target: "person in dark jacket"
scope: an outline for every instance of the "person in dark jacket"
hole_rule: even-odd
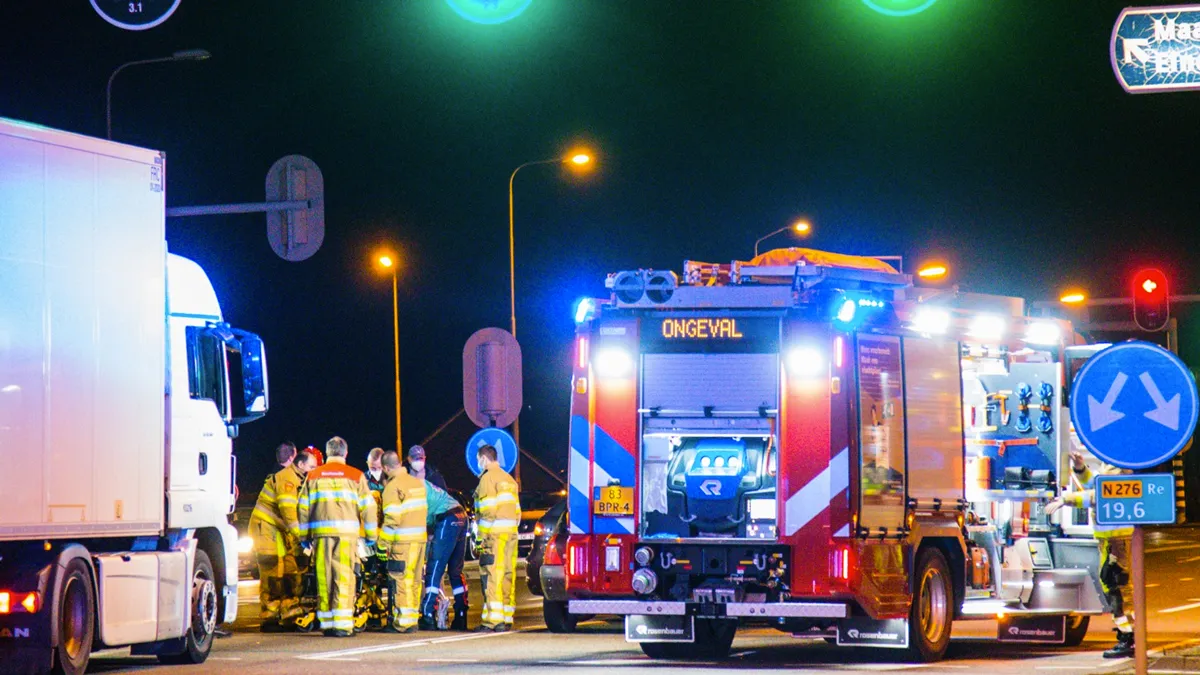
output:
[[[406,467],[410,475],[427,481],[443,490],[448,490],[445,479],[436,468],[426,463],[426,450],[420,445],[414,445],[408,449]]]

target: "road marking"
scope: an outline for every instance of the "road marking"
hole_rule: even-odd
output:
[[[1091,670],[1095,668],[1095,664],[1090,665],[1062,666],[1035,666],[1035,670]]]
[[[1145,587],[1146,589],[1158,587],[1161,585],[1157,583],[1152,583],[1154,584],[1146,584]]]
[[[1154,651],[1159,655],[1164,655],[1169,651],[1175,649],[1185,648],[1195,644],[1200,644],[1200,638],[1193,638],[1165,645]]]
[[[1200,602],[1195,602],[1189,604],[1183,605],[1161,610],[1157,613],[1174,613],[1193,609],[1200,608]]]
[[[341,657],[348,657],[434,645],[463,641],[501,637],[523,632],[528,629],[520,629],[497,633],[483,633],[468,635],[393,644],[388,644],[303,655],[295,657],[302,660],[337,660]]]
[[[1189,545],[1171,546],[1160,548],[1154,548],[1146,551],[1147,554],[1153,553],[1170,552],[1184,550],[1189,550],[1200,549],[1200,544],[1187,544]]]
[[[1190,558],[1184,559],[1179,562],[1183,563],[1187,563],[1200,561],[1200,556],[1195,556]]]
[[[240,657],[214,657],[210,656],[208,660],[229,661],[240,661],[243,659]]]
[[[459,659],[447,658],[445,659],[417,659],[416,662],[433,663],[478,663],[479,659]]]
[[[1182,582],[1192,581],[1195,579],[1192,577],[1186,577],[1184,578],[1180,578],[1179,581]]]

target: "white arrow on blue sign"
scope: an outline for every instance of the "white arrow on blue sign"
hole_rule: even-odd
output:
[[[1196,89],[1200,88],[1200,5],[1181,5],[1153,7],[1129,7],[1121,12],[1113,28],[1110,45],[1110,57],[1113,70],[1121,86],[1130,93],[1164,92]]]
[[[492,445],[497,451],[498,463],[503,470],[510,473],[514,470],[518,460],[517,444],[512,435],[503,429],[497,427],[483,428],[474,434],[469,440],[466,447],[466,459],[469,469],[477,476],[482,475],[477,460],[478,449],[486,445]]]
[[[1195,380],[1183,362],[1171,352],[1147,342],[1131,341],[1106,348],[1090,358],[1076,376],[1072,386],[1070,414],[1080,441],[1100,459],[1120,468],[1143,469],[1161,464],[1173,457],[1186,446],[1195,429],[1200,408]]]

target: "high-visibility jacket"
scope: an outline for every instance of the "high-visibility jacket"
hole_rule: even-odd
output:
[[[291,464],[267,478],[258,496],[256,504],[251,516],[251,523],[256,521],[299,539],[301,532],[297,512],[299,491],[304,479]]]
[[[380,541],[385,544],[426,541],[426,528],[427,506],[425,481],[409,475],[401,466],[385,486],[382,499],[383,507],[383,525]]]
[[[377,534],[376,506],[362,471],[348,465],[339,458],[330,458],[329,462],[318,467],[309,473],[299,495],[298,506],[298,518],[302,536],[315,538],[320,537],[358,538],[360,534],[370,541],[375,541]]]
[[[518,488],[515,479],[493,462],[480,478],[480,482],[475,492],[475,499],[478,528],[480,535],[517,535],[521,512],[518,496]]]
[[[1064,503],[1075,508],[1085,508],[1091,510],[1095,538],[1099,540],[1120,537],[1131,537],[1133,533],[1133,527],[1125,525],[1102,525],[1096,522],[1095,505],[1095,496],[1096,481],[1091,471],[1086,465],[1082,471],[1073,470],[1079,482],[1085,489],[1081,491],[1065,493],[1063,497]],[[1102,464],[1099,475],[1118,475],[1125,473],[1120,468],[1107,464]]]

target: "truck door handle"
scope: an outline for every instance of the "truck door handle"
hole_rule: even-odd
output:
[[[199,457],[199,475],[203,476],[207,474],[208,468],[208,458],[207,453],[200,452]]]

